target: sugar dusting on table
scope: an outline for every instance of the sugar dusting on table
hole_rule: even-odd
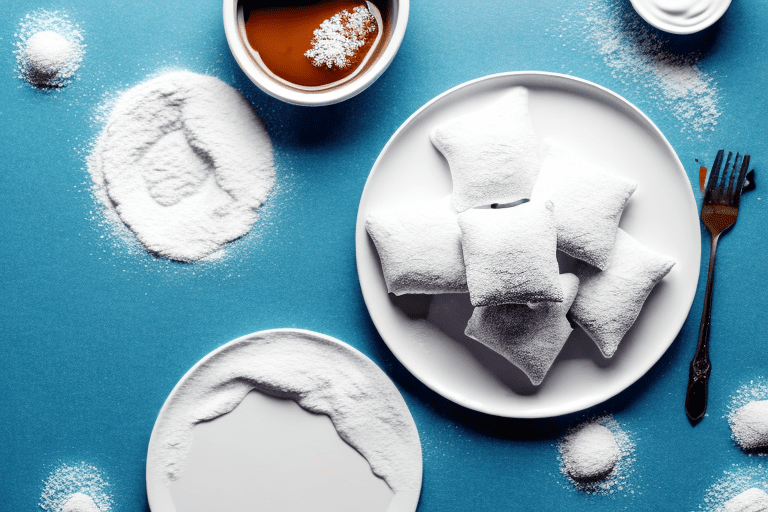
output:
[[[101,470],[92,465],[82,462],[78,464],[62,464],[52,471],[46,480],[40,497],[39,506],[44,512],[107,512],[111,510],[114,503],[110,492],[108,480]]]
[[[667,37],[660,32],[648,27],[636,12],[623,3],[608,3],[601,0],[593,0],[576,12],[566,16],[560,37],[570,34],[575,46],[585,40],[602,57],[603,63],[609,67],[613,76],[626,86],[635,89],[639,96],[652,102],[654,107],[671,112],[680,124],[682,132],[695,135],[702,140],[705,134],[714,130],[721,113],[719,102],[720,93],[714,77],[700,66],[702,55],[699,51],[676,52],[671,49]],[[581,23],[575,23],[580,17]]]
[[[67,15],[58,11],[39,10],[24,16],[15,35],[15,52],[19,77],[36,87],[43,89],[54,89],[64,87],[71,82],[83,59],[85,47],[81,30]]]
[[[615,419],[612,415],[606,415],[583,421],[571,428],[557,443],[561,472],[576,489],[591,494],[608,495],[623,492],[631,492],[629,478],[633,470],[635,443],[630,436]]]
[[[768,491],[768,468],[761,464],[750,466],[743,466],[735,464],[728,470],[724,471],[720,478],[704,492],[703,502],[699,505],[698,509],[707,512],[742,512],[744,510],[725,505],[729,500],[733,500],[746,491],[754,488],[764,492]],[[761,508],[748,510],[765,510]]]

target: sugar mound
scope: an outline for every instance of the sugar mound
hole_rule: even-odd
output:
[[[768,512],[768,494],[762,490],[757,488],[751,488],[723,503],[726,512]]]
[[[100,512],[99,508],[89,496],[78,492],[72,495],[72,497],[65,503],[61,507],[61,512]]]
[[[262,123],[247,100],[237,91],[217,78],[186,72],[173,72],[156,77],[125,92],[117,101],[88,161],[88,168],[94,182],[95,194],[109,212],[113,212],[136,236],[148,251],[156,256],[182,262],[193,262],[220,250],[223,245],[247,234],[257,217],[256,211],[266,199],[273,185],[275,176],[271,140]]]
[[[757,400],[751,401],[734,411],[729,416],[729,423],[731,427],[733,439],[745,450],[756,450],[768,448],[768,400]]]
[[[113,502],[108,490],[109,484],[99,469],[84,462],[76,465],[63,464],[54,470],[45,482],[44,488],[41,494],[39,505],[42,510],[48,512],[109,512],[112,508]]]
[[[16,48],[15,52],[20,76],[34,86],[43,89],[60,88],[70,83],[73,76],[80,66],[84,53],[83,37],[79,29],[65,16],[57,12],[39,11],[24,18],[17,34]]]
[[[586,424],[565,438],[563,445],[563,459],[569,474],[574,478],[580,480],[586,480],[600,478],[606,475],[611,471],[621,455],[619,448],[611,431],[604,426],[597,424]]]
[[[630,437],[612,416],[608,415],[581,422],[571,429],[557,442],[561,463],[561,471],[578,490],[593,494],[610,494],[619,491],[629,491],[628,480],[634,460],[633,453],[635,445]]]

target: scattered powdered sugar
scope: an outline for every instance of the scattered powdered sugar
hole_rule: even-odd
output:
[[[585,39],[594,46],[606,65],[612,69],[613,76],[627,86],[634,87],[645,97],[649,97],[673,114],[682,125],[682,131],[698,133],[700,139],[704,132],[713,131],[720,114],[718,85],[710,74],[702,70],[699,64],[702,56],[699,50],[677,52],[671,49],[667,36],[648,27],[635,11],[622,2],[606,2],[602,0],[594,0],[573,16],[583,17],[582,31],[573,34],[581,41]]]
[[[41,495],[39,505],[42,510],[49,512],[107,512],[112,509],[113,501],[108,491],[109,483],[99,469],[91,465],[82,462],[74,465],[64,464],[55,469],[48,477]]]
[[[421,485],[422,458],[418,433],[405,403],[397,388],[370,359],[332,338],[307,331],[280,329],[252,334],[229,343],[202,360],[179,384],[163,408],[153,431],[148,450],[147,463],[148,485],[166,485],[182,476],[186,459],[193,442],[193,428],[196,424],[216,418],[234,410],[249,392],[256,390],[282,398],[290,398],[307,411],[329,416],[341,438],[365,457],[374,473],[384,479],[395,493],[418,496]]]
[[[83,36],[79,28],[66,15],[56,11],[39,10],[23,18],[16,34],[15,53],[20,77],[36,87],[46,89],[63,87],[70,83],[73,76],[78,69],[84,56]]]
[[[751,488],[723,503],[726,512],[763,512],[768,511],[768,495],[763,490],[756,488]]]
[[[749,454],[764,456],[768,453],[768,407],[768,384],[761,379],[743,385],[737,390],[733,397],[726,416],[732,432],[732,439]]]
[[[756,489],[764,492],[768,491],[768,469],[759,464],[753,467],[742,468],[735,464],[733,469],[724,471],[723,476],[714,484],[705,491],[703,502],[698,509],[707,512],[763,512],[766,508],[741,508],[740,504],[750,504],[757,499],[757,492],[750,489]],[[749,495],[743,496],[745,491],[750,491]],[[757,505],[762,502],[756,501]]]
[[[635,443],[610,414],[580,423],[571,429],[559,440],[557,445],[560,456],[561,471],[578,490],[593,494],[612,494],[618,491],[624,491],[627,487],[627,480],[632,471]]]
[[[311,42],[311,48],[304,55],[312,60],[312,64],[317,67],[325,66],[329,69],[338,68],[346,68],[351,65],[353,59],[360,48],[365,45],[370,35],[377,31],[377,20],[365,6],[354,7],[352,14],[345,9],[322,22],[319,28],[313,32],[314,36]]]
[[[270,137],[249,103],[234,89],[216,78],[187,72],[171,72],[152,79],[129,90],[120,96],[112,107],[107,123],[88,160],[88,169],[93,179],[95,195],[114,217],[129,228],[151,254],[172,260],[190,262],[211,256],[225,244],[247,234],[257,217],[256,211],[266,199],[274,182],[274,165]]]

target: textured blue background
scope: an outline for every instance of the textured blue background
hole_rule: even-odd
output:
[[[726,469],[755,467],[766,459],[744,455],[733,444],[724,414],[738,386],[768,376],[768,324],[765,288],[768,266],[764,187],[744,197],[739,223],[721,241],[712,332],[713,375],[709,416],[693,429],[682,411],[688,364],[696,342],[706,264],[690,317],[667,354],[644,378],[614,399],[587,412],[538,422],[500,419],[465,410],[428,390],[395,360],[374,329],[361,296],[355,267],[354,230],[359,197],[376,157],[397,127],[423,103],[454,85],[488,74],[516,70],[541,70],[573,74],[615,90],[646,112],[667,136],[695,184],[700,160],[709,165],[719,147],[751,152],[759,180],[768,158],[766,72],[768,5],[764,0],[735,0],[721,22],[702,35],[668,39],[672,53],[701,49],[700,69],[715,79],[721,115],[713,131],[699,133],[670,111],[660,98],[615,71],[582,34],[596,8],[634,17],[629,1],[414,0],[406,38],[390,69],[364,93],[340,105],[312,109],[289,106],[262,94],[241,72],[228,51],[221,20],[221,2],[213,0],[180,1],[4,0],[0,5],[0,485],[0,510],[36,511],[44,479],[59,463],[84,461],[102,469],[110,480],[115,512],[148,510],[144,485],[145,448],[157,413],[176,381],[207,352],[236,337],[267,328],[298,327],[330,334],[360,349],[387,371],[404,395],[416,421],[423,443],[424,477],[420,512],[523,510],[695,510]],[[262,116],[275,145],[280,183],[255,231],[233,245],[231,257],[215,265],[178,265],[132,250],[101,223],[84,161],[101,125],[94,119],[98,106],[116,94],[168,68],[211,74],[240,89]],[[574,490],[558,471],[556,440],[585,414],[613,414],[637,444],[630,493],[594,497]],[[88,49],[75,81],[60,92],[42,93],[16,77],[13,45],[21,18],[39,8],[62,11],[81,27]],[[708,258],[709,236],[703,233],[703,262]]]

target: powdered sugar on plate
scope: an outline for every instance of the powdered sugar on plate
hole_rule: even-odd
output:
[[[714,77],[699,66],[702,55],[699,51],[676,52],[671,50],[667,36],[648,27],[628,4],[594,0],[567,17],[569,29],[564,28],[560,36],[572,34],[572,45],[581,45],[584,40],[602,57],[603,63],[610,68],[613,76],[626,86],[636,89],[638,94],[653,101],[655,107],[672,113],[680,124],[683,132],[695,134],[701,139],[706,132],[714,131],[721,113],[719,102],[720,93]],[[583,20],[580,25],[574,22],[576,16]],[[584,51],[574,47],[573,51]]]
[[[81,461],[81,464],[63,464],[52,471],[46,481],[40,497],[39,505],[42,510],[48,512],[108,512],[112,509],[113,501],[109,491],[109,484],[103,472],[94,466]]]
[[[635,443],[631,437],[610,414],[583,421],[570,429],[557,443],[561,472],[575,488],[586,493],[606,495],[630,491],[629,478],[633,470]]]
[[[16,57],[19,76],[34,86],[43,89],[52,89],[64,87],[71,82],[83,59],[85,47],[81,30],[67,15],[58,11],[37,10],[23,18],[15,35]]]

